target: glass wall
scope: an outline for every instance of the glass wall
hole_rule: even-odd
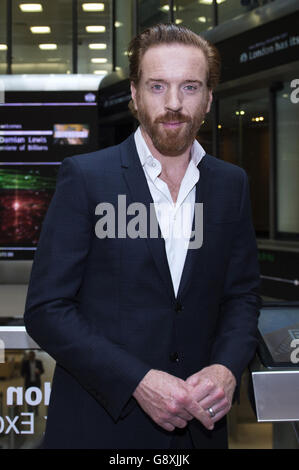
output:
[[[253,219],[256,230],[259,236],[267,235],[269,230],[269,110],[268,89],[261,89],[226,98],[220,100],[220,117],[218,127],[220,143],[220,158],[244,168],[248,175],[250,184]]]
[[[218,23],[221,23],[230,20],[261,6],[263,6],[271,3],[276,0],[217,0],[218,12]]]
[[[125,2],[122,0],[115,0],[115,21],[114,25],[115,29],[115,70],[125,76],[128,76],[128,64],[127,51],[128,45],[135,32],[134,21],[134,0],[128,0]]]
[[[55,365],[55,361],[47,354],[41,350],[30,351],[15,349],[9,349],[5,351],[5,361],[0,364],[0,449],[35,449],[41,446],[46,424],[49,400],[50,399],[52,379]],[[34,377],[30,376],[30,362],[35,365]]]
[[[259,6],[259,0],[243,0],[245,1],[237,0],[217,0],[218,10],[218,22],[221,23],[225,21],[229,20],[247,12]]]
[[[13,8],[12,12],[13,20],[13,56],[12,71],[14,74],[39,73],[66,73],[71,71],[72,65],[71,61],[72,39],[72,3],[69,1],[58,0],[44,3],[36,4],[41,6],[35,10],[23,11],[21,8],[21,3],[17,1],[12,2]]]
[[[112,61],[112,47],[113,49],[112,32],[113,28],[112,21],[112,2],[108,1],[97,3],[87,3],[83,0],[79,0],[78,5],[78,73],[92,73],[100,75],[105,75],[112,70],[113,66]]]
[[[165,23],[170,21],[169,3],[168,0],[138,0],[138,8],[139,30],[140,32],[149,27],[155,24],[160,23]]]
[[[212,109],[205,117],[205,118],[199,130],[197,137],[197,139],[207,153],[213,155],[213,120]]]
[[[277,172],[276,184],[277,204],[277,226],[278,232],[284,232],[292,234],[299,234],[299,159],[298,146],[299,124],[299,80],[294,81],[294,88],[290,87],[290,82],[284,82],[284,89],[277,94]],[[299,78],[299,71],[293,75]]]
[[[37,74],[92,73],[105,75],[114,69],[125,70],[125,48],[136,30],[141,31],[154,24],[169,22],[173,19],[178,24],[183,24],[199,33],[216,26],[217,17],[214,13],[217,4],[218,23],[231,19],[256,7],[269,3],[275,0],[218,0],[214,5],[214,0],[159,0],[107,0],[100,2],[77,1],[78,11],[74,16],[72,0],[35,1],[32,5],[15,0],[11,0],[12,10],[12,62],[11,73],[16,74]],[[0,74],[5,74],[7,70],[6,43],[6,0],[0,0]],[[77,50],[72,44],[77,37]],[[113,52],[113,40],[117,42]],[[174,11],[169,11],[172,4]]]
[[[0,3],[0,74],[5,74],[6,72],[6,56],[7,52],[6,35],[6,2],[2,1]]]
[[[210,0],[175,0],[174,5],[174,12],[175,22],[178,24],[182,24],[197,33],[199,33],[212,27],[213,27],[213,2]]]

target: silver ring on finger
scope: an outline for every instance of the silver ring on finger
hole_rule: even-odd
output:
[[[208,410],[207,410],[211,418],[215,417],[216,414],[211,406],[210,408],[209,406]]]

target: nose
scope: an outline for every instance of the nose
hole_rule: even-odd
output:
[[[182,108],[182,100],[180,90],[174,87],[170,87],[166,95],[165,104],[165,108],[169,111],[171,111],[176,112],[181,110]]]

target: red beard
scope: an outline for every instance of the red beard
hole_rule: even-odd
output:
[[[141,124],[151,139],[155,147],[162,155],[169,156],[177,156],[182,154],[191,146],[204,119],[206,107],[201,107],[193,118],[178,112],[169,111],[158,117],[153,121],[145,109],[139,103],[138,108],[138,118]],[[183,124],[173,129],[164,127],[162,123],[170,123],[168,122],[183,123]]]

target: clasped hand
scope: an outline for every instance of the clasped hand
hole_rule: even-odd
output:
[[[214,364],[203,369],[184,380],[162,371],[151,369],[139,384],[133,394],[141,407],[153,420],[157,424],[167,431],[172,431],[176,428],[184,428],[191,419],[198,419],[208,431],[214,429],[214,423],[218,421],[227,414],[231,407],[233,394],[235,389],[236,383],[235,377],[226,367],[219,364]]]

